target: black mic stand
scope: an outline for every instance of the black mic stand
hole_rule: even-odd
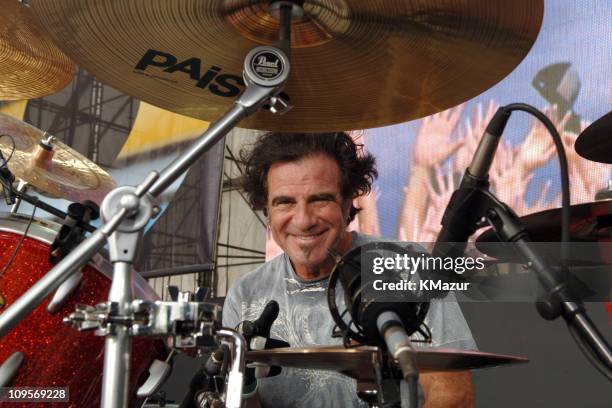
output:
[[[612,349],[588,316],[580,298],[573,293],[561,277],[567,275],[567,269],[533,246],[526,229],[522,222],[512,209],[502,202],[489,191],[488,178],[476,178],[466,171],[460,186],[453,194],[447,210],[444,215],[442,221],[446,231],[461,231],[465,236],[441,237],[437,243],[434,252],[452,256],[461,256],[465,247],[467,239],[486,221],[494,230],[501,241],[511,243],[526,265],[532,269],[545,290],[545,294],[537,303],[537,311],[545,320],[553,320],[561,316],[565,319],[572,334],[576,335],[580,346],[586,345],[591,356],[596,357],[608,370],[612,370]]]

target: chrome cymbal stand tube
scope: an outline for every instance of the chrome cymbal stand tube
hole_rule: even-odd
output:
[[[259,46],[250,51],[245,59],[243,72],[247,88],[227,113],[208,128],[187,151],[160,173],[152,172],[140,185],[120,187],[110,192],[102,203],[101,214],[105,223],[78,246],[0,315],[0,338],[30,313],[74,271],[82,266],[109,241],[110,257],[114,265],[113,279],[109,296],[110,311],[106,331],[105,355],[102,403],[102,408],[120,408],[127,405],[127,379],[131,349],[130,322],[132,296],[131,285],[131,268],[140,237],[147,222],[158,209],[154,199],[160,194],[188,169],[204,153],[238,124],[242,120],[267,104],[273,113],[282,114],[290,109],[288,102],[281,94],[290,71],[288,39],[292,17],[296,17],[296,10],[301,10],[300,5],[287,1],[281,1],[279,6],[281,26],[278,45]],[[237,353],[237,358],[245,353]]]
[[[225,338],[227,343],[231,345],[230,349],[231,353],[230,358],[230,369],[227,382],[225,389],[225,408],[240,408],[242,403],[243,381],[246,356],[246,341],[239,333],[233,330],[225,329],[221,329],[216,332],[217,337]]]

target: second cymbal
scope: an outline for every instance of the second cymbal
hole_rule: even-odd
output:
[[[100,204],[106,194],[117,185],[109,174],[93,162],[71,148],[59,141],[54,141],[49,144],[40,142],[50,137],[44,132],[26,123],[13,118],[7,115],[0,114],[0,149],[7,160],[9,169],[14,175],[30,184],[46,194],[76,202],[90,200]]]
[[[360,373],[372,371],[379,352],[378,347],[364,346],[352,348],[345,348],[341,346],[314,346],[306,348],[281,348],[251,351],[247,352],[246,360],[272,365],[301,368],[331,370],[345,373],[361,380]],[[466,350],[423,348],[417,347],[415,351],[418,370],[422,373],[441,371],[466,370],[528,362],[528,358]],[[371,366],[371,370],[366,369]]]
[[[601,163],[612,164],[612,112],[609,113],[600,118],[587,127],[579,136],[576,140],[575,145],[576,152],[581,156],[589,160]]]
[[[609,246],[605,243],[612,240],[612,199],[574,205],[570,206],[570,239],[572,243],[567,264],[577,266],[610,265],[610,259],[608,254]],[[525,226],[531,240],[539,247],[555,255],[559,253],[561,244],[561,209],[557,208],[531,214],[521,217],[521,221]],[[507,262],[522,262],[512,247],[513,246],[500,243],[493,229],[489,228],[482,233],[476,241],[476,248],[485,254]],[[599,243],[599,245],[589,244],[590,243]]]

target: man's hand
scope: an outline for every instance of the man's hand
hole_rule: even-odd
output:
[[[423,408],[471,408],[475,407],[474,393],[470,371],[460,371],[458,372],[446,372],[428,373],[420,374],[419,380],[424,392],[425,398],[425,403]]]

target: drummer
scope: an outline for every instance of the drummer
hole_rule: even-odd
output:
[[[328,276],[335,265],[327,250],[332,249],[342,254],[353,248],[375,240],[370,236],[347,231],[347,227],[359,210],[353,206],[353,199],[370,191],[373,180],[377,175],[374,157],[361,151],[347,133],[315,134],[288,134],[270,133],[260,137],[250,149],[240,152],[246,167],[242,185],[253,208],[263,210],[267,218],[268,229],[284,253],[242,277],[229,289],[223,311],[223,326],[234,328],[243,320],[256,320],[269,300],[277,300],[280,312],[271,329],[271,337],[286,341],[293,347],[339,344],[341,339],[331,337],[334,323],[327,306],[326,291]],[[335,372],[318,370],[283,368],[281,375],[259,380],[258,393],[263,407],[356,407],[367,405],[357,397],[355,380]],[[426,400],[426,408],[443,407],[473,407],[474,402],[471,374],[464,372],[420,374],[420,401]],[[431,304],[426,321],[431,330],[435,347],[475,349],[476,345],[457,303],[440,301]],[[407,387],[402,383],[402,397],[407,396]]]

